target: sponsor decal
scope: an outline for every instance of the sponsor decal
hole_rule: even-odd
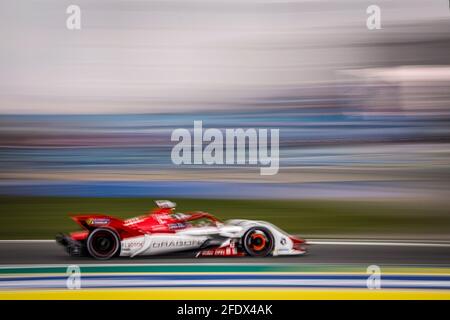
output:
[[[198,246],[202,245],[204,241],[202,240],[169,240],[167,241],[153,242],[152,245],[153,248],[166,248],[185,247],[189,247]]]
[[[144,219],[141,217],[134,217],[136,218],[131,218],[124,221],[124,226],[128,226],[142,222]]]
[[[110,220],[111,219],[105,218],[90,218],[86,220],[86,221],[88,225],[104,225],[109,224]]]
[[[184,223],[172,223],[168,225],[169,229],[173,230],[185,228],[186,226],[186,224]]]
[[[140,242],[135,241],[137,242],[124,242],[123,245],[124,249],[134,249],[139,248],[139,249],[143,247],[144,243],[145,242],[139,241]]]
[[[206,256],[244,256],[245,254],[237,249],[234,242],[230,242],[229,246],[211,249],[203,250],[197,254],[197,257]]]

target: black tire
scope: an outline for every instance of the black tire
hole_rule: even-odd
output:
[[[97,259],[104,260],[109,259],[115,256],[119,252],[120,248],[120,241],[119,237],[116,232],[110,229],[106,228],[97,228],[90,233],[87,239],[87,250],[91,256]]]
[[[274,247],[274,238],[271,232],[267,228],[258,226],[248,229],[242,238],[242,244],[245,251],[249,256],[253,256],[262,257],[272,254]]]

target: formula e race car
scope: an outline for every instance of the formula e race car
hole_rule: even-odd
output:
[[[290,235],[268,222],[247,220],[231,220],[223,222],[208,213],[200,212],[185,214],[175,212],[175,203],[165,200],[155,201],[158,207],[148,214],[130,219],[123,220],[106,215],[84,215],[72,216],[73,220],[85,230],[71,233],[70,235],[59,234],[56,238],[57,242],[65,247],[67,252],[73,256],[91,256],[97,259],[109,259],[115,256],[125,256],[129,257],[171,254],[177,252],[189,251],[194,252],[196,257],[209,256],[257,256],[302,255],[306,253],[304,240]]]

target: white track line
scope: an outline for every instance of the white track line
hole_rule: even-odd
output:
[[[393,242],[371,241],[318,241],[310,240],[312,241],[307,240],[307,244],[328,245],[339,245],[362,246],[394,246],[417,247],[450,247],[450,243],[431,243],[433,242],[428,243],[408,242]]]
[[[347,240],[343,241],[342,239],[329,239],[325,240],[319,239],[309,239],[311,240],[306,240],[308,244],[317,245],[332,245],[365,246],[392,246],[415,247],[450,247],[450,242],[428,242],[410,241],[400,240],[396,241],[388,240]],[[0,244],[29,243],[55,243],[55,240],[0,240]]]
[[[0,240],[0,244],[5,243],[5,244],[20,243],[54,243],[57,241],[53,240]]]

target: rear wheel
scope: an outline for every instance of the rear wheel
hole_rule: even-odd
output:
[[[97,259],[110,259],[119,252],[120,246],[120,241],[118,235],[113,230],[105,228],[99,228],[92,231],[89,235],[87,241],[87,248],[90,255]]]
[[[266,256],[272,253],[274,246],[274,238],[271,232],[267,228],[263,227],[252,227],[244,234],[243,238],[243,246],[246,253],[251,256]]]

